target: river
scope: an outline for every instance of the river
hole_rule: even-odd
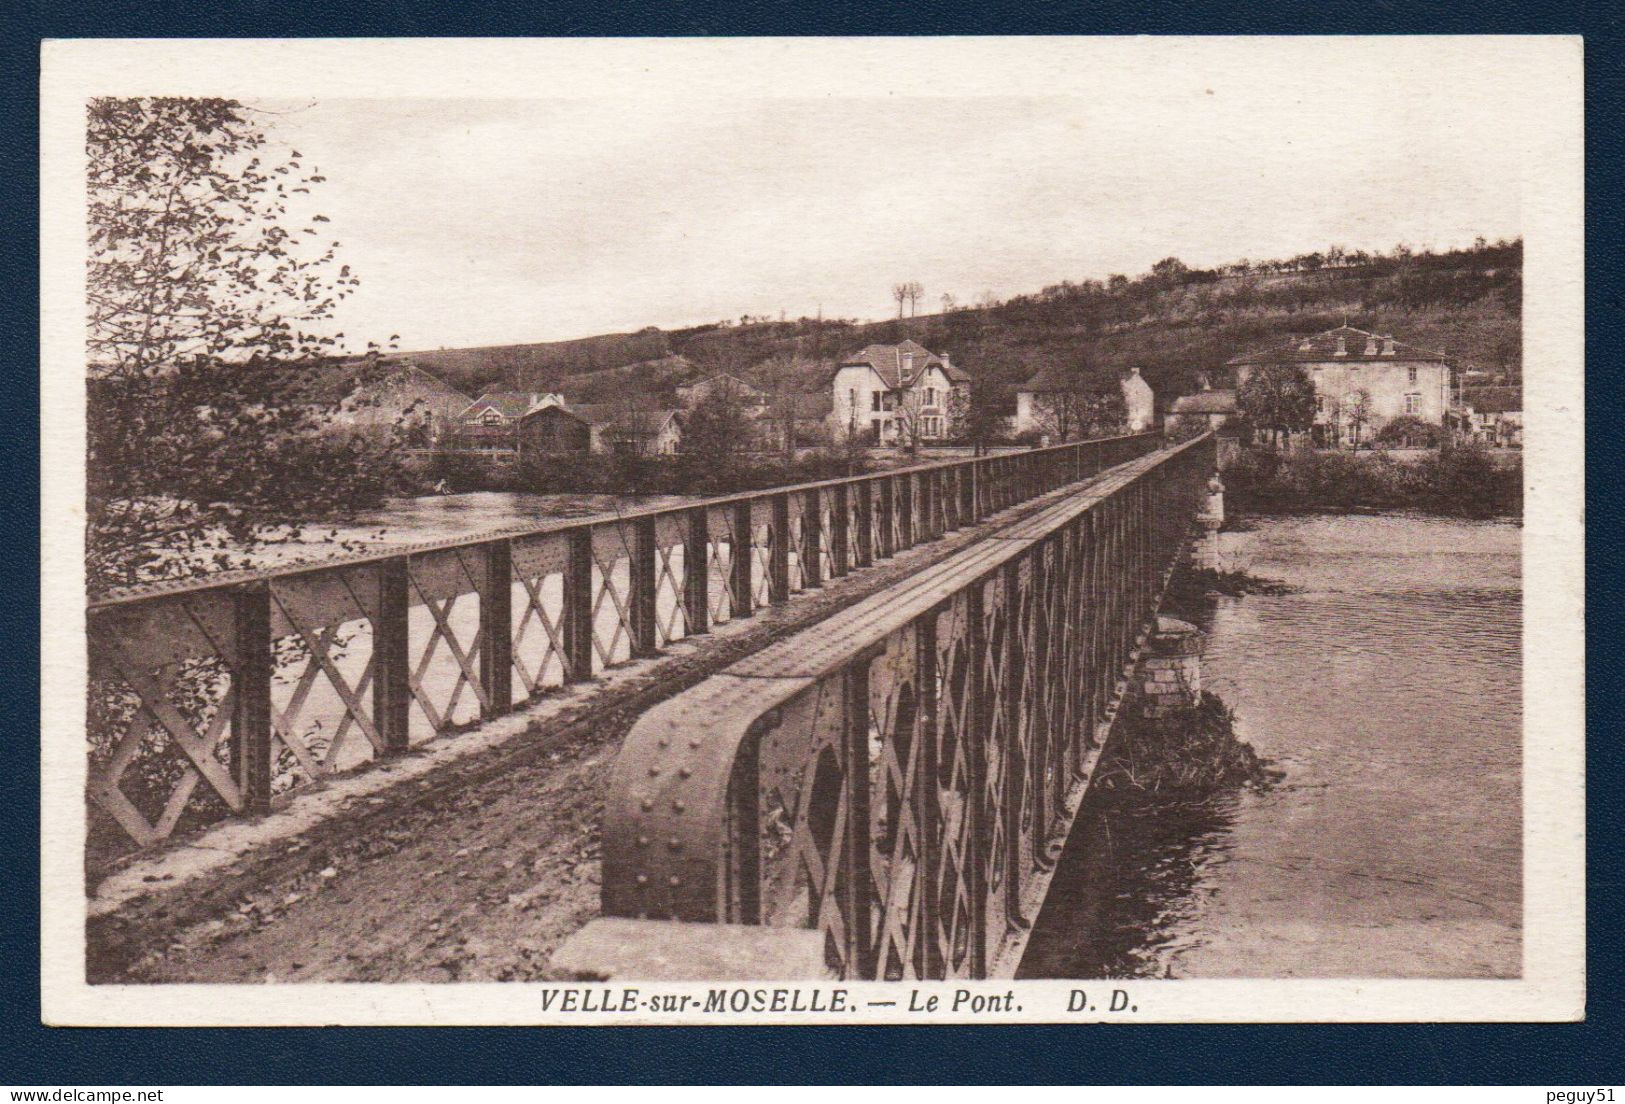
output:
[[[1240,736],[1285,774],[1276,786],[1227,795],[1195,810],[1087,800],[1028,948],[1023,977],[1515,977],[1521,973],[1521,528],[1516,524],[1395,515],[1253,518],[1247,530],[1222,536],[1227,565],[1286,582],[1294,593],[1213,599],[1201,626],[1208,634],[1204,684],[1235,708]]]

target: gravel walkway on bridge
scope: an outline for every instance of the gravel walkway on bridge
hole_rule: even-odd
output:
[[[396,982],[540,980],[554,978],[547,965],[555,946],[599,912],[599,829],[608,774],[625,733],[644,710],[778,638],[803,629],[1087,485],[1077,484],[993,516],[982,524],[917,548],[677,646],[630,677],[592,688],[577,707],[536,721],[520,736],[368,798],[305,833],[246,853],[219,874],[147,895],[89,923],[86,969],[91,982]]]

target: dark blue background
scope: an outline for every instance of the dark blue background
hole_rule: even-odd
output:
[[[38,520],[37,83],[39,41],[51,37],[165,37],[1111,33],[1583,33],[1587,36],[1589,425],[1588,464],[1607,495],[1618,450],[1621,400],[1613,344],[1620,336],[1621,20],[1625,5],[1561,3],[1483,6],[1388,0],[1328,0],[1312,5],[1169,2],[901,4],[889,7],[859,0],[784,3],[651,4],[620,10],[603,3],[412,0],[327,5],[263,2],[60,4],[11,2],[0,13],[0,183],[6,231],[0,257],[8,276],[0,300],[0,373],[8,400],[0,447],[7,601],[0,602],[0,632],[10,656],[0,673],[0,808],[7,810],[1,884],[0,1085],[273,1083],[691,1082],[1514,1083],[1573,1087],[1620,1081],[1619,755],[1613,702],[1620,694],[1618,626],[1592,618],[1588,647],[1589,1020],[1581,1025],[1153,1026],[861,1028],[75,1030],[42,1028],[38,1022]],[[1588,590],[1595,608],[1618,608],[1617,509],[1594,501],[1588,490]]]

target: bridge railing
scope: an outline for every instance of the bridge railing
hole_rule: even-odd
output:
[[[591,680],[608,668],[753,612],[1011,506],[1159,447],[1159,436],[1142,434],[716,498],[681,507],[635,510],[609,517],[541,522],[440,542],[257,572],[234,573],[113,593],[88,607],[90,678],[87,717],[92,865],[187,826],[270,809],[280,795],[374,759],[397,755],[432,737],[501,715],[561,685]]]
[[[883,979],[999,976],[1013,971],[1126,683],[1128,669],[1190,528],[1216,459],[1212,434],[1124,465],[1097,483],[900,584],[739,662],[644,715],[629,733],[614,769],[604,822],[603,908],[607,916],[810,928],[823,932],[827,967],[843,978]]]

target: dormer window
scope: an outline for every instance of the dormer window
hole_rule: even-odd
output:
[[[497,426],[502,424],[503,420],[499,412],[492,409],[488,409],[482,413],[480,420],[481,424],[487,426]]]

